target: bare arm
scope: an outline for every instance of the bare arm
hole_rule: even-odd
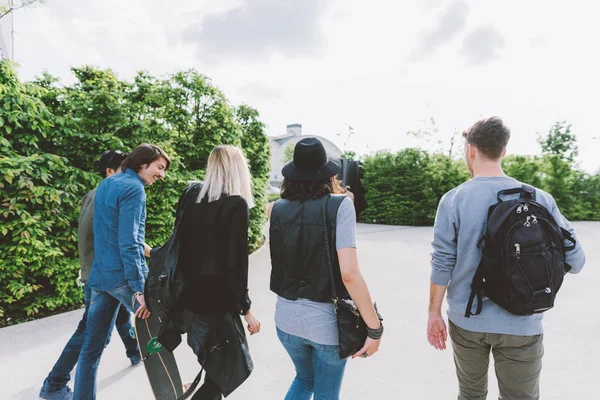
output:
[[[432,281],[430,284],[430,294],[429,309],[429,313],[432,314],[441,315],[441,309],[446,290],[447,286],[443,286],[435,284]]]
[[[359,268],[357,256],[357,252],[355,248],[343,248],[337,251],[342,279],[345,286],[352,299],[358,308],[367,326],[372,329],[376,329],[380,327],[380,322],[374,308],[372,300],[365,280]]]
[[[445,293],[447,287],[435,284],[431,281],[430,286],[430,297],[428,318],[427,331],[427,338],[429,343],[435,348],[441,350],[446,350],[447,332],[447,328],[444,320],[441,314],[441,309]]]
[[[377,329],[381,327],[381,323],[374,308],[372,300],[366,283],[359,268],[357,257],[357,252],[355,248],[350,247],[348,248],[342,248],[337,251],[342,279],[342,280],[352,299],[356,305],[367,326],[372,329]],[[380,345],[381,339],[374,339],[367,337],[362,348],[355,353],[352,358],[361,356],[366,357],[374,355],[378,350]]]

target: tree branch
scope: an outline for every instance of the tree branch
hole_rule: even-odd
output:
[[[4,13],[1,15],[0,14],[0,19],[1,19],[5,16],[9,14],[13,11],[14,11],[14,8],[11,8],[9,9]]]

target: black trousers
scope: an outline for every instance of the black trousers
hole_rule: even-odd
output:
[[[188,310],[184,310],[182,314],[183,321],[187,335],[187,341],[194,354],[198,357],[206,351],[206,344],[211,335],[215,334],[215,329],[220,321],[222,320],[222,316],[218,315],[204,315],[196,314]],[[191,400],[219,400],[223,399],[220,387],[206,374],[203,383],[193,396]]]

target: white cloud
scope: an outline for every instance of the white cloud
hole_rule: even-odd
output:
[[[278,1],[276,6],[264,1],[234,0],[180,0],[175,3],[164,0],[88,0],[84,1],[54,0],[32,10],[21,10],[16,16],[16,54],[21,77],[28,80],[45,69],[67,82],[73,79],[68,68],[89,63],[113,70],[126,79],[142,68],[156,75],[196,68],[222,89],[234,105],[244,102],[258,109],[271,135],[283,134],[286,123],[301,122],[306,133],[319,134],[342,146],[348,123],[356,130],[347,147],[362,153],[384,148],[396,150],[417,143],[405,134],[433,115],[446,146],[453,131],[466,128],[481,116],[500,115],[513,130],[509,152],[531,154],[539,152],[535,133],[547,131],[555,121],[565,119],[572,124],[580,144],[580,162],[589,171],[600,169],[600,140],[590,138],[600,136],[597,126],[600,60],[594,51],[600,28],[595,19],[600,6],[594,3],[533,0],[526,1],[482,2],[441,1],[329,0],[325,7],[315,0],[292,2],[300,9],[293,15]],[[407,61],[409,55],[421,54],[420,62]],[[234,31],[236,36],[224,37]]]
[[[479,65],[484,64],[493,60],[499,58],[499,52],[505,45],[505,40],[502,34],[490,25],[485,25],[477,28],[468,34],[463,41],[463,45],[460,50],[460,53],[466,57],[468,65]]]
[[[469,6],[464,0],[457,0],[448,5],[439,16],[439,18],[436,22],[434,27],[428,31],[414,49],[411,58],[415,60],[421,60],[436,52],[439,47],[446,43],[450,42],[464,31],[467,25],[467,16],[469,12]]]
[[[223,63],[231,60],[240,61],[266,60],[274,53],[292,57],[318,54],[323,43],[325,27],[320,23],[320,18],[328,1],[322,0],[282,1],[276,0],[253,0],[244,2],[236,8],[215,14],[206,15],[202,21],[190,24],[183,32],[183,42],[197,46],[197,58],[213,63]]]

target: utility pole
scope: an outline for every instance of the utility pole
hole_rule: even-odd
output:
[[[11,61],[15,63],[14,48],[14,38],[15,34],[14,25],[14,0],[9,0],[9,6],[11,10],[13,10],[11,13]]]

